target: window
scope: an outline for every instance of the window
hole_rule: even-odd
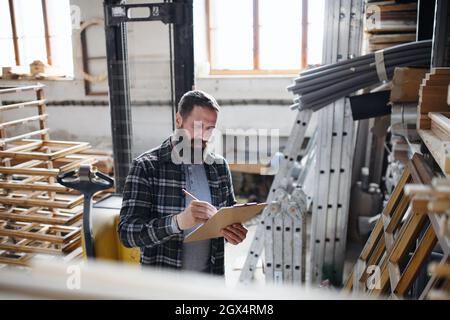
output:
[[[65,74],[71,76],[73,73],[73,59],[71,33],[72,31],[69,0],[0,0],[0,48],[0,66],[27,66],[34,61],[38,60],[58,68]]]
[[[324,0],[206,0],[208,32],[208,50],[211,74],[292,74],[297,73],[308,65],[320,63],[322,58],[322,44]],[[308,38],[308,30],[314,31]]]

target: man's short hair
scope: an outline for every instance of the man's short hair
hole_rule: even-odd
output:
[[[178,110],[182,118],[187,118],[192,111],[194,106],[198,106],[203,107],[210,108],[219,113],[220,108],[216,100],[210,95],[202,91],[198,90],[193,90],[185,93],[180,100],[178,106]]]

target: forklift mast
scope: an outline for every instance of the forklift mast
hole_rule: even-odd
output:
[[[176,0],[159,3],[137,4],[128,4],[124,1],[116,0],[104,0],[104,7],[109,96],[114,163],[114,172],[116,184],[116,193],[122,194],[126,177],[133,158],[132,149],[132,142],[133,138],[130,89],[128,67],[127,36],[127,22],[147,21],[158,21],[169,25],[169,33],[171,64],[171,83],[172,123],[174,127],[174,116],[177,109],[177,104],[183,94],[194,87],[193,11],[193,0]],[[148,8],[148,17],[133,17],[131,11]]]

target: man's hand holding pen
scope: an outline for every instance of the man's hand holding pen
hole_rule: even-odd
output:
[[[204,223],[208,220],[217,212],[216,208],[207,202],[198,200],[193,200],[186,209],[176,216],[177,223],[180,230],[185,230],[190,228],[198,224]]]
[[[198,224],[204,223],[217,213],[217,210],[214,206],[207,202],[198,200],[194,195],[183,189],[183,192],[188,196],[193,198],[188,207],[175,217],[178,225],[179,229],[184,230],[189,229]],[[234,224],[222,229],[221,232],[224,238],[230,243],[234,245],[241,243],[246,237],[248,230],[241,224]]]

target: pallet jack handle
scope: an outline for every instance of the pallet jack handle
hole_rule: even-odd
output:
[[[83,224],[83,231],[87,258],[95,258],[94,239],[92,229],[92,220],[91,216],[92,204],[92,198],[97,192],[108,189],[114,186],[114,179],[98,171],[90,165],[81,165],[78,170],[60,173],[57,177],[57,182],[66,187],[80,191],[84,197]]]

